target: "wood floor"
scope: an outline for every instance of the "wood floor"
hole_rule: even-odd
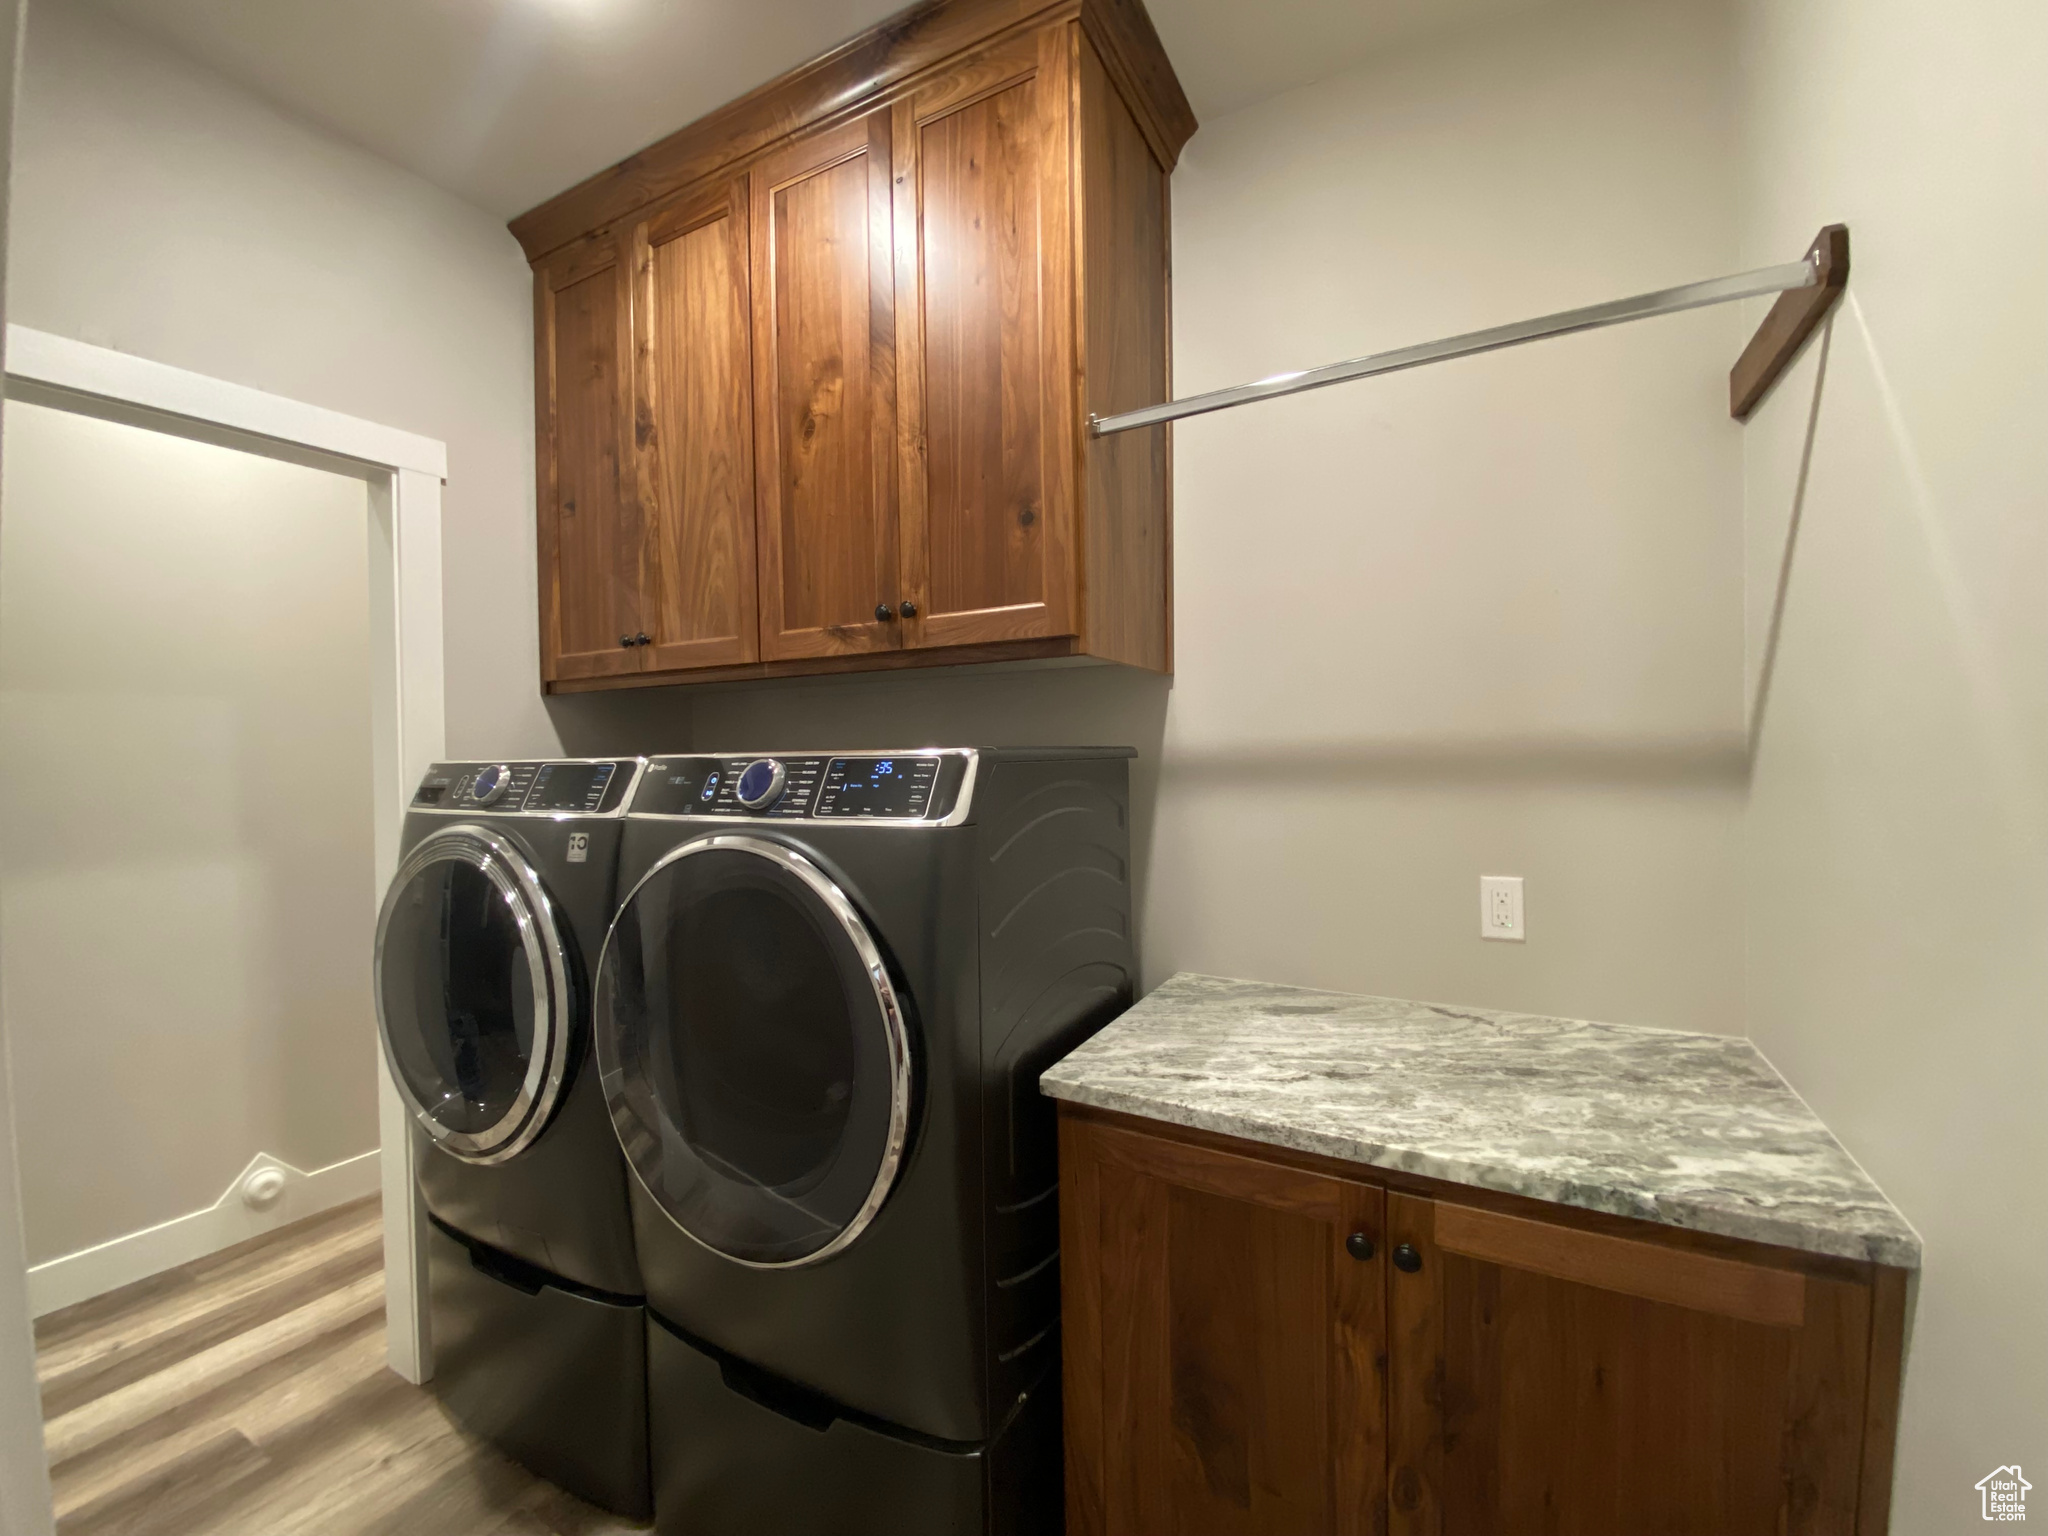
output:
[[[47,1440],[61,1536],[610,1536],[645,1529],[604,1514],[530,1475],[456,1427],[429,1393],[405,1383],[385,1366],[380,1219],[374,1197],[38,1320],[36,1332]]]

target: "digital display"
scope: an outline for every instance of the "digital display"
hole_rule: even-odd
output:
[[[591,813],[597,812],[616,770],[616,763],[553,763],[540,766],[524,802],[525,811]]]
[[[814,813],[819,817],[920,819],[927,815],[940,761],[930,756],[869,757],[831,759]]]

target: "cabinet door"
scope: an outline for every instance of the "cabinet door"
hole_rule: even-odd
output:
[[[647,666],[659,670],[744,663],[757,659],[755,528],[746,177],[662,211],[637,229],[634,236],[635,428],[639,497],[647,518],[651,646]]]
[[[1871,1292],[1857,1283],[1395,1194],[1389,1197],[1389,1241],[1410,1246],[1419,1267],[1390,1266],[1391,1529],[1402,1536],[1642,1536],[1769,1536],[1855,1532]]]
[[[893,650],[900,642],[893,459],[895,346],[889,186],[889,113],[886,109],[798,142],[754,168],[752,197],[761,652],[766,660]]]
[[[630,354],[628,287],[617,244],[608,234],[583,243],[536,273],[536,350],[541,383],[537,427],[539,438],[538,541],[543,679],[551,681],[638,672],[644,660],[642,528],[634,486],[621,474],[627,431],[625,364]]]
[[[1068,1527],[1077,1536],[1156,1536],[1165,1532],[1320,1536],[1381,1531],[1385,1513],[1384,1265],[1381,1190],[1063,1115],[1061,1129],[1062,1271]],[[1380,1250],[1361,1260],[1346,1248],[1354,1232]]]
[[[1072,26],[1054,26],[1000,45],[950,68],[896,107],[894,136],[900,354],[900,472],[904,585],[916,611],[906,626],[906,645],[955,645],[1072,633],[1076,583],[1072,560],[1075,415],[1072,248],[1068,187]]]

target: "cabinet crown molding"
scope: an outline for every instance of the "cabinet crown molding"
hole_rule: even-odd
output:
[[[1151,147],[1168,173],[1198,124],[1141,0],[927,0],[894,14],[828,52],[756,88],[510,221],[509,228],[531,263],[690,185],[735,167],[794,133],[870,109],[917,85],[919,77],[962,52],[1011,31],[1078,16],[1132,108]]]

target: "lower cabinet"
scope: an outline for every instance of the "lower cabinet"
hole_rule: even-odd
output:
[[[1348,1244],[1382,1242],[1386,1196],[1379,1188],[1075,1119],[1063,1112],[1061,1137],[1062,1269],[1069,1530],[1074,1532],[1297,1533],[1325,1536],[1383,1530],[1386,1480],[1385,1291],[1382,1264],[1353,1257]]]
[[[1778,1532],[1874,1536],[1885,1529],[1903,1316],[1904,1272],[1574,1212],[1063,1105],[1061,1171],[1068,1529],[1077,1536],[1146,1536],[1150,1533],[1397,1533],[1401,1536],[1778,1536]]]

